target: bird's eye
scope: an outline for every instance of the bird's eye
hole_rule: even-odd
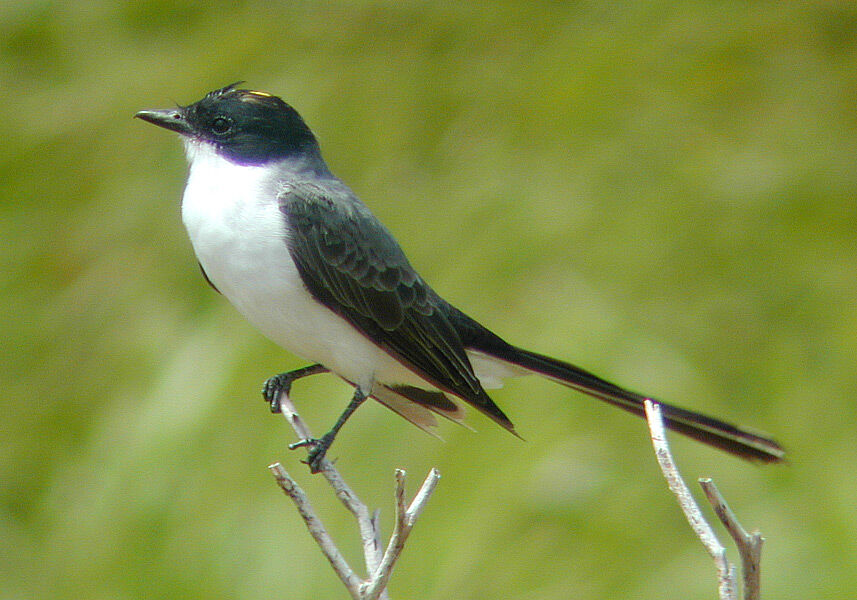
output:
[[[222,117],[216,117],[211,123],[211,129],[215,134],[221,135],[227,133],[231,130],[232,126],[231,122],[228,118]]]

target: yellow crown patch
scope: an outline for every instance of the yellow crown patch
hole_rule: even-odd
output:
[[[244,101],[253,101],[258,98],[272,98],[273,95],[265,92],[259,91],[249,91],[243,94],[241,99]]]

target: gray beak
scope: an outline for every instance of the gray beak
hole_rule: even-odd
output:
[[[157,110],[145,110],[137,112],[134,116],[148,122],[183,135],[191,135],[192,129],[188,123],[181,109],[159,109]]]

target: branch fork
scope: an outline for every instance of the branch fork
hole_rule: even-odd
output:
[[[395,470],[395,520],[394,529],[386,548],[382,550],[378,510],[372,513],[345,481],[332,462],[325,458],[319,462],[319,470],[342,503],[354,516],[357,521],[363,547],[365,567],[369,577],[363,579],[357,575],[344,558],[312,507],[307,495],[279,462],[268,467],[283,491],[294,503],[309,532],[354,600],[388,600],[386,589],[394,567],[415,524],[439,482],[440,474],[435,468],[431,470],[411,502],[407,504],[405,491],[406,473],[400,469]],[[278,399],[281,412],[300,440],[313,439],[309,429],[297,413],[287,393],[283,392]]]
[[[652,442],[659,465],[671,491],[675,496],[691,527],[713,560],[718,574],[718,588],[720,600],[740,600],[736,569],[729,561],[725,549],[706,520],[679,472],[671,453],[666,437],[664,424],[659,404],[647,398],[644,404]],[[703,478],[699,482],[714,511],[733,539],[739,551],[743,576],[744,600],[760,600],[760,571],[761,549],[764,539],[759,532],[747,533],[740,524],[711,479]]]
[[[407,504],[405,491],[406,473],[400,469],[395,470],[395,522],[393,531],[386,548],[382,550],[378,511],[371,512],[345,482],[332,462],[324,458],[318,463],[318,468],[344,506],[353,514],[358,523],[368,577],[364,579],[357,575],[344,558],[312,507],[307,495],[279,462],[268,466],[282,490],[293,501],[309,532],[354,600],[389,600],[386,588],[396,563],[415,524],[439,482],[440,476],[436,469],[431,470],[411,502]],[[645,408],[651,439],[659,465],[689,524],[713,560],[718,574],[719,600],[739,600],[740,596],[736,567],[729,562],[725,549],[706,520],[679,472],[668,445],[660,405],[647,398]],[[747,533],[741,526],[711,479],[700,479],[699,483],[715,512],[733,539],[740,553],[745,600],[760,600],[760,562],[763,539],[759,532]],[[281,392],[278,402],[282,413],[300,440],[313,439],[311,433],[296,411],[286,392]]]

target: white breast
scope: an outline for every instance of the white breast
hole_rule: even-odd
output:
[[[276,343],[307,360],[321,363],[345,379],[365,387],[374,379],[379,382],[419,384],[423,382],[358,332],[344,320],[314,300],[303,284],[287,249],[287,224],[277,202],[278,185],[282,185],[283,172],[273,173],[264,167],[236,165],[220,157],[206,144],[188,142],[188,156],[191,166],[182,206],[182,216],[197,257],[212,283],[257,328]]]

